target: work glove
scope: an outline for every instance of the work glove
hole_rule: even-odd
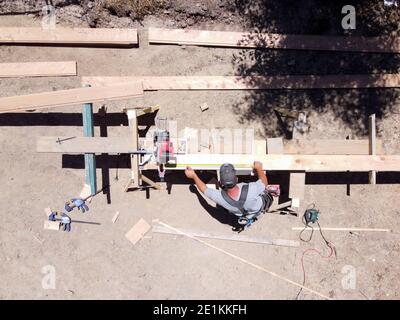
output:
[[[72,211],[74,207],[76,207],[84,213],[89,210],[88,206],[86,205],[84,200],[79,198],[74,198],[66,202],[65,206],[65,210],[68,212],[70,212]]]
[[[48,220],[51,221],[56,221],[56,218],[57,212],[53,212],[48,216]]]

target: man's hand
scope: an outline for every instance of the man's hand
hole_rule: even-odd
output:
[[[263,172],[262,163],[259,161],[254,161],[253,165],[253,169],[258,176],[258,177],[262,182],[265,186],[266,188],[268,185],[268,179],[264,171]]]
[[[259,161],[254,161],[253,168],[255,171],[263,170],[262,165],[263,164]]]
[[[190,166],[186,167],[185,172],[186,177],[190,179],[194,179],[196,175],[195,171],[190,167],[188,167]]]

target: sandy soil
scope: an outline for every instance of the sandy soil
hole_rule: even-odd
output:
[[[110,168],[111,204],[103,194],[94,199],[87,214],[73,213],[73,219],[101,223],[96,225],[74,223],[72,233],[45,231],[43,225],[45,207],[61,210],[66,199],[79,194],[84,180],[84,170],[75,168],[58,154],[39,154],[35,152],[35,138],[46,135],[81,135],[80,106],[45,110],[41,113],[11,114],[0,115],[0,170],[1,184],[0,201],[3,205],[0,219],[0,299],[294,299],[298,288],[186,238],[151,233],[134,247],[123,236],[141,217],[150,222],[155,218],[177,227],[229,233],[232,228],[212,217],[185,183],[173,185],[171,195],[164,191],[151,191],[149,200],[143,191],[124,193],[123,188],[130,175],[129,168]],[[305,257],[306,285],[335,299],[399,299],[399,209],[396,203],[400,190],[399,175],[378,175],[379,185],[370,186],[364,174],[351,185],[351,195],[347,197],[345,181],[308,176],[302,211],[312,202],[321,210],[321,225],[328,227],[352,227],[391,228],[395,233],[325,233],[337,248],[337,259],[324,259],[312,252]],[[305,137],[344,138],[348,135],[365,138],[365,122],[355,122],[356,117],[367,118],[370,110],[363,108],[363,103],[371,96],[379,96],[379,92],[364,92],[367,98],[361,98],[359,92],[323,92],[324,100],[280,91],[274,95],[239,92],[148,92],[142,100],[107,103],[108,113],[119,113],[126,106],[160,104],[161,114],[177,120],[178,126],[204,128],[255,128],[259,137],[281,134],[273,114],[259,109],[270,100],[292,104],[304,102],[310,113],[311,130]],[[145,27],[163,25],[160,20],[148,17],[139,29],[140,49],[109,49],[29,47],[0,47],[0,62],[77,60],[80,76],[111,75],[231,75],[238,73],[234,57],[240,55],[241,50],[171,46],[147,46]],[[292,248],[218,241],[209,242],[301,284],[303,276],[300,261],[303,252],[308,248],[314,247],[327,253],[321,238],[317,233],[311,243]],[[392,99],[380,102],[385,106],[378,119],[378,131],[387,153],[400,154],[400,105],[397,91],[388,90]],[[0,96],[6,96],[81,86],[79,78],[50,78],[46,79],[9,79],[0,81]],[[295,240],[299,235],[290,228],[301,225],[300,218],[292,216],[268,215],[247,230],[245,234]],[[25,16],[1,16],[0,26],[38,26],[41,21]],[[56,289],[48,290],[42,289],[42,267],[53,265],[56,271]],[[356,273],[356,286],[352,290],[342,286],[344,266],[353,266]],[[130,134],[126,125],[108,127],[109,137]],[[348,117],[334,109],[338,104],[343,108],[355,106],[359,113]],[[303,292],[299,299],[317,299],[315,295]],[[199,107],[205,101],[211,108],[202,114]],[[281,176],[272,174],[271,182],[282,183]],[[117,210],[121,215],[114,225],[111,220]],[[313,108],[320,101],[325,101],[327,108]],[[98,169],[99,185],[103,173]]]

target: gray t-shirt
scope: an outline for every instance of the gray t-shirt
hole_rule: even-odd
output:
[[[260,179],[255,182],[249,183],[249,186],[247,198],[244,204],[244,209],[250,214],[258,213],[262,209],[263,201],[260,195],[264,192],[265,186]],[[235,215],[241,216],[240,210],[235,207],[231,206],[228,202],[226,202],[221,193],[221,190],[212,189],[210,188],[206,188],[205,193],[206,196]],[[242,185],[243,187],[244,183],[239,183],[238,186],[240,189],[239,197],[233,200],[238,200],[240,196]]]

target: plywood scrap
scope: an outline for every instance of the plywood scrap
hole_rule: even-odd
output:
[[[75,61],[60,61],[58,62],[31,62],[9,63],[0,63],[0,78],[23,77],[40,77],[63,76],[77,76],[77,65]]]
[[[30,110],[54,107],[67,106],[88,103],[101,102],[111,100],[117,100],[135,98],[143,96],[143,88],[141,82],[134,82],[100,87],[89,87],[64,90],[32,94],[10,97],[6,97],[0,98],[0,113],[18,111]]]
[[[144,90],[146,91],[159,90],[261,90],[284,89],[340,89],[373,88],[395,88],[400,87],[400,74],[373,74],[367,75],[362,75],[296,75],[274,76],[149,76],[115,77],[82,77],[82,84],[90,84],[93,86],[102,86],[119,83],[125,83],[135,81],[142,81]]]
[[[253,32],[235,32],[219,31],[157,28],[149,28],[149,43],[210,46],[248,48],[292,49],[299,50],[316,50],[339,51],[368,52],[383,52],[400,53],[400,37],[392,36],[368,37],[352,37],[334,36],[277,34]]]
[[[136,45],[138,42],[137,29],[107,28],[58,28],[54,29],[32,28],[10,27],[0,27],[0,44],[52,44],[75,45],[80,45],[85,46],[90,45],[103,46],[127,46]]]
[[[125,237],[134,245],[143,238],[143,237],[151,228],[151,226],[142,218],[126,233]]]
[[[45,220],[44,223],[44,229],[48,230],[52,230],[56,231],[60,230],[60,222],[58,221],[53,221]]]
[[[263,237],[259,237],[249,236],[234,234],[213,234],[206,231],[198,230],[194,230],[184,229],[180,228],[181,231],[194,237],[221,240],[254,243],[271,245],[293,247],[297,247],[300,245],[298,241],[279,239],[274,239]],[[153,232],[158,233],[180,235],[183,233],[176,232],[161,225],[155,224],[152,229]]]

